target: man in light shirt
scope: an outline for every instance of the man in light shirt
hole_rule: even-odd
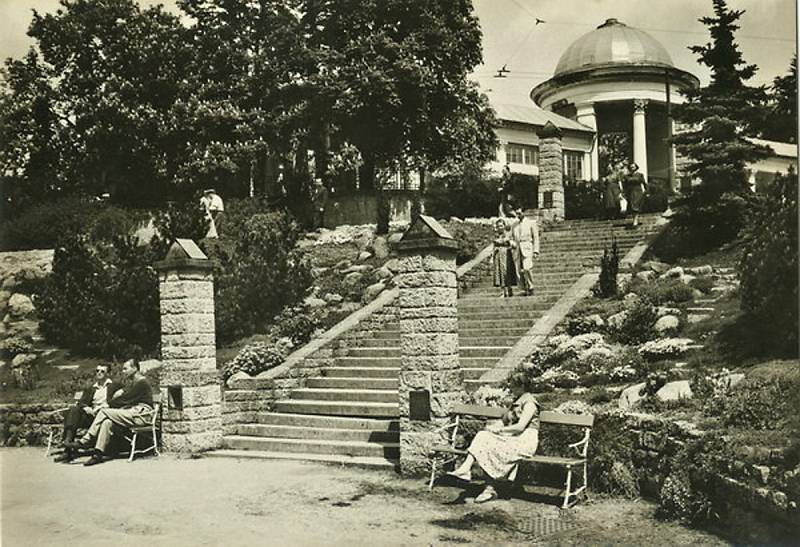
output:
[[[535,217],[535,210],[524,211],[519,207],[516,212],[518,222],[512,227],[512,245],[515,249],[514,256],[520,286],[526,295],[531,296],[534,288],[533,279],[533,264],[534,258],[538,258],[540,250],[538,223]]]
[[[89,427],[98,411],[109,406],[109,402],[113,395],[121,386],[111,380],[108,374],[109,370],[108,365],[98,365],[95,370],[95,381],[92,386],[84,390],[80,399],[65,414],[62,438],[62,444],[66,445],[74,440],[77,430]],[[58,462],[68,462],[76,458],[76,451],[70,448],[65,448],[64,452],[54,460]]]

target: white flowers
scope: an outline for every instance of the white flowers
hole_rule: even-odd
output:
[[[644,343],[638,349],[639,354],[648,359],[654,360],[678,356],[687,352],[689,348],[694,342],[691,338],[665,338]]]

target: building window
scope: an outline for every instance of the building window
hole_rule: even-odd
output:
[[[565,169],[565,179],[568,181],[583,180],[583,164],[584,152],[579,152],[566,150],[563,152]]]
[[[530,165],[538,165],[538,147],[530,145],[515,143],[508,143],[506,146],[506,161],[510,163]]]

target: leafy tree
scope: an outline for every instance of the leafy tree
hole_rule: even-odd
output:
[[[777,77],[773,80],[768,99],[767,112],[763,119],[762,136],[767,139],[791,143],[797,143],[797,103],[798,99],[797,92],[798,81],[797,76],[797,55],[791,61],[789,71],[786,75]]]
[[[691,50],[698,55],[699,62],[711,68],[711,80],[708,86],[685,91],[687,102],[675,107],[675,119],[691,128],[674,137],[678,150],[689,158],[688,172],[702,181],[679,206],[674,224],[688,232],[697,249],[710,247],[734,238],[740,229],[748,196],[746,165],[768,155],[768,149],[751,143],[746,137],[757,134],[755,128],[765,100],[764,87],[750,87],[743,83],[755,74],[757,66],[746,64],[734,39],[734,33],[739,28],[736,23],[744,11],[729,10],[724,0],[713,0],[714,16],[699,19],[710,28],[711,42],[701,46],[691,46]]]

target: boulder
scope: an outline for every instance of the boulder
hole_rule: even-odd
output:
[[[312,308],[318,308],[326,306],[326,301],[322,299],[311,296],[304,299],[304,304],[305,304]]]
[[[686,269],[687,273],[697,276],[705,276],[713,274],[713,268],[709,265],[701,265],[703,266],[690,267]]]
[[[377,282],[367,287],[364,292],[362,299],[365,303],[371,302],[373,300],[385,289],[386,285],[382,282]]]
[[[631,273],[619,273],[617,277],[617,287],[618,293],[623,294],[627,291],[631,281],[632,277],[633,277]]]
[[[633,293],[627,293],[623,298],[623,303],[626,309],[630,309],[634,307],[640,300],[640,298],[637,294]]]
[[[327,293],[322,297],[327,303],[332,304],[339,304],[344,301],[344,297],[337,293]]]
[[[623,410],[631,409],[637,402],[643,398],[643,394],[646,383],[639,383],[624,389],[620,395],[618,402],[618,407]]]
[[[622,311],[607,318],[606,323],[610,328],[615,330],[620,328],[627,317],[628,313],[627,311]]]
[[[352,263],[348,260],[344,259],[346,260],[342,260],[333,267],[337,270],[342,270],[346,269],[350,267]]]
[[[244,380],[249,380],[247,379],[253,378],[250,375],[242,371],[238,371],[229,377],[226,384],[229,388],[234,388],[237,382]]]
[[[403,233],[402,232],[398,232],[389,235],[387,240],[389,244],[389,245],[393,245],[400,241],[403,237]]]
[[[372,251],[375,257],[382,260],[389,256],[390,252],[389,243],[386,237],[382,236],[377,236],[372,244]]]
[[[357,261],[361,262],[365,261],[369,259],[373,256],[371,252],[365,251],[361,251],[358,256]]]
[[[658,261],[652,260],[646,262],[642,264],[642,267],[647,270],[651,270],[657,274],[662,274],[666,272],[671,268],[668,264]]]
[[[649,281],[655,278],[656,277],[656,273],[654,271],[650,270],[643,270],[638,272],[637,272],[635,276],[636,278],[645,281]]]
[[[463,220],[457,217],[453,216],[449,218],[449,222],[454,223],[459,223],[457,224],[463,223]]]
[[[328,267],[316,267],[311,269],[312,276],[315,278],[318,278],[329,271],[331,269]]]
[[[391,279],[394,275],[389,269],[384,266],[380,268],[379,268],[376,273],[379,278],[382,279]]]
[[[345,283],[351,285],[358,283],[363,277],[363,274],[359,272],[350,272],[345,275],[344,280]]]
[[[690,324],[695,324],[711,318],[711,314],[701,313],[695,314],[687,314],[687,322]]]
[[[3,280],[1,289],[5,290],[10,291],[17,285],[17,283],[13,275],[9,275]]]
[[[346,313],[351,313],[361,308],[361,304],[356,302],[344,302],[339,307],[340,311]]]
[[[373,241],[373,234],[369,232],[364,232],[359,235],[353,240],[360,252],[364,252],[368,248],[370,247]]]
[[[19,318],[25,317],[32,313],[35,309],[31,300],[27,295],[16,293],[9,298],[7,306],[8,312],[12,317]]]
[[[681,312],[679,309],[670,307],[662,306],[658,306],[654,308],[658,317],[662,317],[668,315],[680,316]]]
[[[684,274],[684,275],[680,277],[680,281],[685,284],[689,285],[692,281],[696,279],[696,276],[688,274]]]
[[[698,289],[693,289],[692,294],[693,299],[701,299],[705,297],[704,293]]]
[[[681,266],[677,266],[670,269],[663,273],[660,277],[665,278],[676,278],[680,279],[686,274]]]
[[[360,273],[364,273],[371,270],[372,268],[371,266],[362,264],[363,265],[352,265],[341,272],[345,274],[349,274],[355,272]]]
[[[676,331],[678,328],[680,323],[678,317],[671,315],[664,315],[657,320],[654,326],[654,328],[658,333],[663,334],[667,334]]]
[[[679,380],[677,381],[669,382],[659,389],[656,393],[656,397],[663,401],[673,401],[683,399],[688,399],[692,398],[693,394],[688,380]]]
[[[717,380],[723,387],[728,388],[733,388],[742,381],[745,377],[745,375],[741,373],[733,373],[722,377]]]
[[[592,314],[584,318],[584,323],[590,324],[594,326],[599,330],[600,330],[605,326],[605,322],[602,317],[598,314]]]
[[[11,367],[15,368],[24,366],[34,362],[36,359],[36,355],[28,353],[17,354],[12,360],[11,363]]]
[[[400,264],[399,260],[395,258],[396,259],[391,259],[387,261],[384,265],[385,268],[394,273],[398,272],[400,268]]]

